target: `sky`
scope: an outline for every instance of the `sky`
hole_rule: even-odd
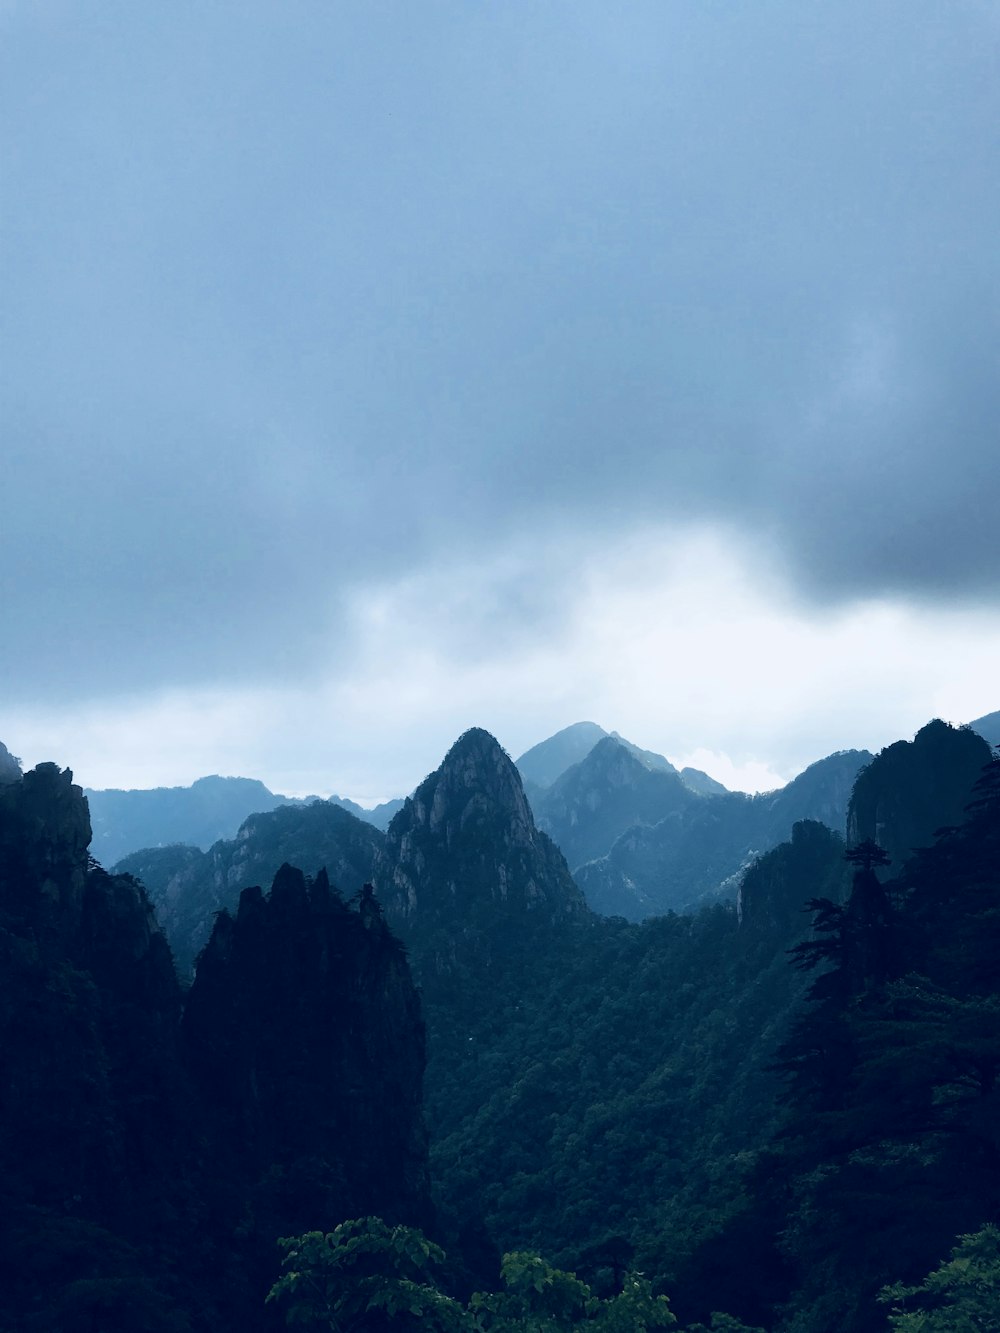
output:
[[[746,790],[774,787],[831,750],[888,745],[937,715],[959,723],[1000,708],[1000,7],[996,0],[696,0],[564,1],[204,0],[0,0],[0,738],[28,764],[54,758],[89,787],[175,785],[215,772],[257,777],[288,794],[337,792],[369,803],[411,790],[466,726],[487,726],[512,754],[584,718]]]

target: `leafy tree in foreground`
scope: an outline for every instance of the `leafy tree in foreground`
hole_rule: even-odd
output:
[[[978,1232],[960,1237],[948,1260],[927,1276],[920,1285],[908,1287],[900,1283],[884,1289],[880,1297],[884,1304],[892,1304],[889,1322],[895,1333],[993,1333],[1000,1325],[1000,1230],[994,1225],[987,1225]]]
[[[403,1226],[388,1227],[379,1217],[346,1221],[329,1233],[313,1232],[283,1241],[286,1271],[271,1290],[268,1300],[286,1302],[286,1322],[291,1326],[348,1333],[400,1331],[421,1326],[444,1333],[566,1333],[584,1326],[589,1333],[644,1333],[648,1330],[679,1328],[665,1296],[653,1294],[651,1283],[637,1272],[626,1273],[621,1292],[608,1299],[599,1298],[575,1274],[557,1269],[535,1254],[515,1251],[504,1256],[501,1273],[505,1289],[496,1293],[476,1292],[466,1307],[436,1286],[432,1270],[446,1260],[442,1250],[415,1229]],[[710,1329],[698,1323],[686,1333],[763,1333],[723,1314],[713,1314]]]
[[[468,1326],[468,1316],[462,1305],[436,1287],[431,1270],[444,1262],[444,1252],[416,1229],[401,1225],[390,1227],[379,1218],[373,1217],[344,1221],[329,1233],[313,1232],[280,1241],[285,1250],[285,1272],[268,1294],[268,1301],[287,1300],[286,1320],[289,1325],[349,1333],[353,1330],[382,1329],[393,1323],[399,1329],[418,1323],[441,1333],[456,1333]]]

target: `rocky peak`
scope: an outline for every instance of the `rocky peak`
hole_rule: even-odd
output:
[[[412,799],[421,819],[425,818],[429,829],[434,832],[457,817],[460,827],[487,811],[504,822],[511,841],[518,844],[530,843],[533,827],[533,819],[517,769],[495,738],[483,729],[473,728],[462,734],[449,751],[439,769],[418,788]]]
[[[609,734],[601,727],[589,720],[570,725],[528,750],[515,762],[523,779],[541,788],[551,785],[568,768],[584,759],[597,742]]]
[[[411,939],[438,928],[490,930],[505,921],[550,920],[586,910],[559,852],[536,827],[516,767],[495,739],[478,727],[464,733],[451,748],[438,770],[426,778],[390,824],[384,849],[376,861],[374,880],[390,919]]]
[[[78,928],[87,874],[91,827],[87,802],[80,787],[72,782],[72,771],[44,762],[17,781],[0,785],[0,876],[5,910],[28,926],[71,936]]]

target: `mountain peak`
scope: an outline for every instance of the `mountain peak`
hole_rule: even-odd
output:
[[[462,734],[448,752],[439,768],[422,782],[390,824],[385,847],[376,864],[375,881],[389,917],[412,933],[440,929],[456,933],[472,928],[489,933],[505,921],[550,920],[586,910],[561,854],[536,827],[516,766],[496,740],[484,729],[474,728]]]
[[[583,760],[598,742],[608,735],[605,729],[590,721],[581,721],[568,726],[526,751],[516,762],[523,779],[542,787],[551,786],[566,769]]]

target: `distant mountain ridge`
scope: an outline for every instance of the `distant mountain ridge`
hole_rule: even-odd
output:
[[[976,719],[968,724],[969,728],[980,735],[992,746],[1000,745],[1000,711],[995,711]]]
[[[188,787],[141,789],[86,789],[94,832],[92,855],[104,865],[111,866],[133,852],[148,848],[184,844],[206,851],[218,841],[235,837],[241,825],[252,814],[268,812],[282,806],[301,806],[326,799],[316,796],[296,798],[273,793],[257,779],[213,775],[199,778]],[[386,802],[369,811],[350,800],[334,795],[327,800],[384,831],[402,800]]]
[[[584,721],[570,725],[529,749],[515,762],[530,795],[535,790],[552,786],[573,766],[583,761],[601,741],[610,737],[628,750],[648,769],[674,773],[679,771],[664,756],[643,748],[624,738],[616,731],[609,732],[594,722]],[[678,775],[689,789],[704,794],[716,794],[727,790],[722,784],[699,770],[686,766]]]
[[[579,762],[568,769],[547,789],[535,796],[535,813],[540,827],[552,837],[573,869],[606,853],[623,832],[636,824],[650,824],[687,809],[705,799],[689,790],[673,766],[658,767],[645,762],[632,746],[608,734]]]
[[[289,805],[251,815],[241,825],[236,838],[218,840],[208,852],[182,845],[142,849],[117,862],[117,872],[133,875],[144,884],[170,942],[182,976],[191,973],[195,959],[208,940],[215,914],[222,910],[236,911],[242,889],[271,883],[283,863],[294,863],[311,875],[325,868],[333,885],[350,897],[371,879],[375,857],[384,840],[384,833],[337,805],[319,800],[309,805]]]
[[[873,758],[868,751],[843,751],[815,762],[783,789],[754,796],[733,792],[703,798],[690,793],[655,822],[637,823],[621,833],[607,853],[575,869],[575,876],[593,910],[635,921],[669,911],[690,912],[709,900],[736,898],[740,874],[755,858],[790,837],[793,825],[802,820],[820,821],[835,832],[844,830],[851,791],[857,774]]]

